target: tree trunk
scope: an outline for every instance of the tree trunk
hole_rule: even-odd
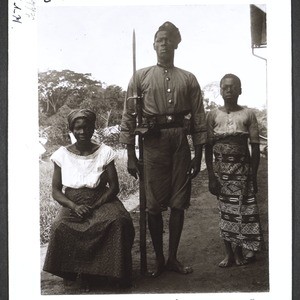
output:
[[[111,114],[111,110],[107,112],[107,117],[105,125],[105,127],[108,127],[109,123],[109,121]]]

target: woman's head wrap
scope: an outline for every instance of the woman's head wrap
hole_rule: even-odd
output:
[[[154,40],[156,37],[158,32],[163,31],[167,31],[174,39],[177,45],[181,42],[181,36],[178,28],[172,23],[168,21],[167,21],[160,26],[155,34]]]
[[[69,129],[72,131],[76,119],[80,118],[84,118],[88,119],[95,127],[96,115],[93,111],[92,111],[88,109],[78,109],[70,112],[67,118],[68,120]]]

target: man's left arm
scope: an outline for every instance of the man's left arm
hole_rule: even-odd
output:
[[[191,115],[192,115],[191,119],[192,125],[191,123],[192,133],[191,131],[194,147],[195,152],[195,156],[191,162],[190,175],[193,179],[199,173],[201,166],[202,154],[203,150],[203,146],[206,142],[207,138],[206,119],[205,114],[203,103],[202,95],[200,86],[195,76],[192,76],[191,81],[190,87],[190,91]]]
[[[195,155],[191,162],[189,173],[189,175],[191,179],[195,178],[200,171],[201,169],[201,165],[202,155],[203,145],[201,144],[194,146],[195,154]]]

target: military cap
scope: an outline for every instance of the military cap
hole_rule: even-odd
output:
[[[155,39],[157,34],[157,33],[161,31],[166,31],[172,35],[175,40],[177,44],[178,45],[181,41],[181,36],[178,28],[172,23],[168,21],[166,21],[160,26],[155,34]]]

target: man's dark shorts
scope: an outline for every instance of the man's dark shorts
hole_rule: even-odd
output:
[[[191,154],[189,145],[187,139],[185,128],[171,128],[169,129],[161,129],[159,134],[149,135],[144,138],[144,163],[145,185],[147,204],[147,209],[150,214],[156,214],[167,209],[169,207],[183,210],[188,207],[190,203],[191,185],[191,181],[188,176],[191,159]]]

